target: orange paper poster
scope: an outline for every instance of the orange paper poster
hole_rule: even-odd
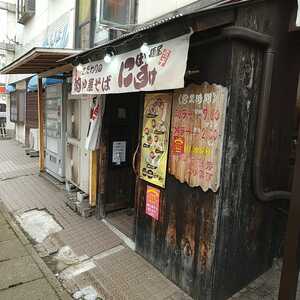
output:
[[[147,185],[146,198],[146,214],[157,220],[159,219],[159,215],[160,199],[160,190],[151,186]]]
[[[177,178],[182,183],[186,182],[189,186],[194,187],[200,186],[205,192],[209,189],[216,192],[219,187],[222,149],[227,98],[227,88],[214,84],[204,83],[200,85],[192,84],[186,88],[175,91],[173,101],[170,144],[171,150],[169,153],[169,173]]]

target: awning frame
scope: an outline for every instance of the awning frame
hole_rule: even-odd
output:
[[[74,54],[78,54],[82,51],[75,49],[46,48],[36,47],[30,50],[0,70],[0,74],[38,74],[43,73],[66,64],[66,63],[61,61],[62,59]]]

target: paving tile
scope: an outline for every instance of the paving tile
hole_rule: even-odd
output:
[[[58,297],[49,284],[46,280],[47,279],[39,279],[23,284],[17,286],[6,290],[0,291],[0,300],[6,300],[10,299],[15,300],[43,300],[41,299],[49,300],[59,300],[59,298]]]
[[[38,169],[37,160],[30,159],[24,153],[24,149],[11,141],[0,145],[0,198],[14,214],[37,208],[42,209],[46,208],[64,229],[54,236],[60,243],[50,243],[51,248],[55,245],[69,245],[78,256],[85,255],[92,257],[122,244],[121,239],[103,223],[93,217],[86,219],[79,216],[66,206],[65,201],[66,193],[61,189],[43,177],[38,175]],[[78,286],[82,287],[91,284],[104,295],[104,299],[115,299],[142,300],[147,299],[162,300],[172,296],[184,294],[187,298],[181,299],[191,299],[146,261],[130,249],[126,248],[122,250],[95,261],[97,267],[74,278],[65,284],[70,287]],[[125,230],[129,236],[133,220],[132,216],[120,215],[116,217],[116,224],[121,230]],[[22,272],[14,270],[17,278],[9,279],[11,283],[2,283],[7,285],[23,282],[29,276],[25,278],[17,274]],[[34,272],[32,264],[28,263],[26,272],[40,277],[39,271]],[[11,239],[15,236],[7,233],[2,235],[6,239]],[[1,178],[7,178],[15,176],[15,177],[1,182]],[[4,263],[11,262],[7,261],[0,264],[5,269]],[[19,263],[14,267],[18,268],[23,263]],[[47,248],[46,241],[42,246]],[[179,296],[173,299],[179,300]],[[3,272],[0,267],[0,274]]]
[[[6,260],[10,259],[24,256],[28,255],[28,254],[25,248],[18,239],[13,239],[11,240],[0,242],[0,262]]]
[[[13,259],[6,261],[0,263],[0,274],[5,274],[5,276],[0,275],[0,290],[14,286],[37,279],[41,278],[42,274],[36,265],[33,261],[31,257],[25,255],[24,257]]]
[[[161,273],[139,256],[129,249],[125,248],[124,249],[105,257],[95,261],[98,270],[93,270],[94,275],[99,280],[101,280],[105,290],[111,291],[118,290],[124,299],[164,299],[173,295],[182,293],[180,289],[178,288],[166,278]],[[183,299],[192,299],[187,296]],[[103,278],[107,279],[103,283]],[[114,299],[112,294],[111,297]]]
[[[2,225],[4,226],[0,226],[0,242],[9,240],[17,238],[16,237],[16,236],[13,230],[7,225]]]
[[[0,215],[0,227],[2,225],[6,225],[7,223],[7,222],[3,215],[1,213]]]

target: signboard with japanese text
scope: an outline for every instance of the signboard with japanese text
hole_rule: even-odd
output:
[[[167,166],[168,150],[169,136],[170,118],[172,103],[172,93],[159,93],[157,94],[149,94],[145,96],[144,110],[143,127],[141,146],[140,178],[146,181],[163,188],[165,187],[166,170]]]
[[[108,64],[102,60],[84,64],[80,70],[75,66],[73,70],[72,87],[72,94],[102,94],[123,93],[143,91],[152,91],[173,89],[184,87],[184,77],[186,68],[189,45],[190,33],[161,43],[149,45],[148,53],[142,53],[140,48],[134,50],[123,54],[112,56],[111,60]]]
[[[88,150],[92,150],[93,151],[99,148],[103,117],[105,106],[105,97],[103,96],[96,96],[98,97],[93,97],[91,104],[90,115],[90,122],[85,144],[85,148]],[[92,96],[80,96],[80,97],[83,101],[85,98],[90,99],[88,98]],[[77,96],[72,96],[75,97]]]
[[[158,221],[159,220],[159,216],[160,198],[160,190],[154,187],[147,185],[146,198],[146,209],[145,213],[150,216],[154,219]]]
[[[193,84],[184,89],[179,90],[175,92],[173,100],[172,116],[169,159],[169,173],[175,176],[181,183],[186,182],[189,186],[194,187],[200,186],[205,192],[209,189],[215,192],[218,190],[220,182],[221,161],[225,118],[228,91],[225,87],[214,84],[204,83],[200,85]]]

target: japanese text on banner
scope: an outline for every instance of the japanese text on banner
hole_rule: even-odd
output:
[[[123,54],[112,56],[111,62],[107,63],[102,60],[88,63],[83,65],[80,71],[75,66],[73,70],[72,87],[72,94],[104,94],[162,90],[181,88],[184,86],[184,78],[186,67],[189,45],[190,33],[170,40],[149,46],[149,54],[142,53],[139,48]]]

